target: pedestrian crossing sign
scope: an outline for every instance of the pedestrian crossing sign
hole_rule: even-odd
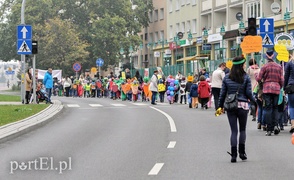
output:
[[[262,43],[263,47],[270,48],[268,47],[273,47],[274,45],[274,34],[268,33],[263,33],[265,34],[261,34],[262,38]]]
[[[30,40],[18,40],[17,49],[17,54],[31,54],[32,45],[32,41]]]

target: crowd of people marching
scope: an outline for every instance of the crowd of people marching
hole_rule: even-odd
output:
[[[46,90],[47,96],[46,102],[51,103],[51,94],[61,96],[79,98],[109,98],[114,100],[119,99],[123,101],[148,101],[153,105],[165,102],[172,104],[176,103],[185,104],[190,108],[196,108],[207,109],[212,107],[212,98],[214,101],[214,107],[216,111],[216,116],[226,112],[231,130],[231,152],[228,153],[232,156],[231,162],[236,162],[237,152],[237,145],[239,150],[239,156],[242,160],[246,160],[247,156],[245,152],[246,130],[247,120],[249,111],[252,116],[252,121],[257,121],[257,128],[266,132],[266,136],[277,135],[289,124],[291,124],[290,133],[294,133],[294,57],[290,54],[288,63],[276,63],[276,54],[273,50],[269,50],[264,54],[264,58],[268,61],[260,68],[254,59],[250,59],[248,69],[246,66],[246,59],[242,56],[233,58],[232,67],[228,68],[226,63],[221,63],[215,71],[210,75],[205,68],[201,69],[197,75],[184,77],[179,71],[176,75],[165,75],[160,67],[155,70],[151,77],[142,77],[138,70],[132,77],[128,68],[118,76],[112,73],[105,77],[97,77],[91,78],[89,74],[84,75],[82,74],[78,77],[68,76],[64,78],[59,82],[52,79],[52,68],[48,69],[43,81],[38,84],[38,93],[43,85]],[[232,111],[223,108],[227,98],[230,94],[236,94],[238,103],[237,108]],[[32,76],[29,69],[26,75],[26,103],[29,103],[29,98],[31,90]]]

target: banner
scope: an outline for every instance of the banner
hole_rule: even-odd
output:
[[[56,77],[60,82],[62,79],[62,70],[52,70],[52,77],[55,78]],[[45,73],[49,70],[44,70],[38,69],[38,77],[37,75],[38,79],[44,79]]]

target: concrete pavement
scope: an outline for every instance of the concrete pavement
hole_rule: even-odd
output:
[[[50,120],[54,120],[54,116],[58,114],[63,108],[63,104],[58,100],[52,100],[53,104],[52,104],[48,107],[42,111],[32,116],[22,120],[15,122],[2,126],[0,126],[0,143],[4,142],[11,139],[26,133],[36,128],[45,124],[46,123],[50,122]],[[5,105],[9,104],[14,105],[20,105],[23,103],[19,102],[0,102],[0,105]]]

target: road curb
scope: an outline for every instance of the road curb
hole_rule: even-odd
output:
[[[34,115],[22,120],[5,125],[0,127],[0,143],[3,143],[10,140],[20,136],[29,132],[50,122],[54,120],[57,115],[62,111],[64,106],[63,105],[61,101],[57,100],[53,100],[51,105],[42,111]]]

